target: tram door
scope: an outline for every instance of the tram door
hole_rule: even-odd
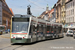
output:
[[[37,27],[37,39],[38,41],[43,39],[43,25],[42,24],[38,24]]]
[[[31,22],[30,28],[30,32],[29,35],[31,36],[32,42],[36,41],[37,30],[37,26],[36,22]]]
[[[36,22],[32,22],[32,37],[33,41],[36,41],[37,30],[37,26]]]

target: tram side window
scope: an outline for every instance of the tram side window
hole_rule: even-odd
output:
[[[59,33],[61,33],[62,29],[61,25],[59,28]]]
[[[37,32],[37,26],[34,26],[37,24],[34,24],[33,27],[33,34],[36,34]]]
[[[50,27],[50,34],[51,32],[51,25]]]
[[[32,21],[30,27],[29,35],[34,34],[35,34],[36,28],[34,23]]]
[[[33,24],[33,31],[35,31],[35,26]]]
[[[39,25],[37,25],[37,32],[39,32]]]
[[[33,29],[31,24],[30,27],[29,35],[31,35],[33,31],[32,32]]]
[[[39,27],[39,32],[42,32],[42,28],[40,24]]]
[[[47,31],[50,31],[50,26],[47,26]]]
[[[50,31],[50,26],[47,26],[47,33],[51,32]]]
[[[38,27],[37,31],[38,29],[38,32],[42,33],[43,31],[43,26],[39,24]]]
[[[53,26],[51,26],[51,32],[53,32]]]
[[[43,33],[43,26],[42,24],[41,27],[42,30],[41,30]]]
[[[45,35],[46,31],[46,25],[43,25],[43,32]]]
[[[59,32],[58,26],[55,26],[54,31],[57,35]]]
[[[57,30],[55,25],[54,28],[54,33],[57,33]]]
[[[59,32],[59,28],[60,27],[56,26],[56,31],[57,35]]]

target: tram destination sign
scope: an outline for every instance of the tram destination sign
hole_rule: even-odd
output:
[[[29,18],[12,18],[12,21],[15,22],[29,22]]]

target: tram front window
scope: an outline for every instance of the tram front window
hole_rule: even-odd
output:
[[[12,22],[12,33],[28,33],[28,30],[29,22]]]

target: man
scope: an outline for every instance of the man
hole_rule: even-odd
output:
[[[8,33],[10,33],[10,29],[8,29]]]

